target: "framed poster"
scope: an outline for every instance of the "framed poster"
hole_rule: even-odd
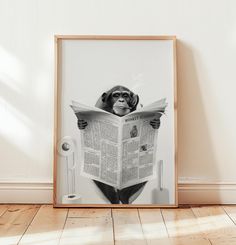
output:
[[[55,129],[54,152],[54,207],[164,207],[177,206],[177,175],[176,171],[177,137],[177,131],[176,58],[176,38],[172,36],[55,36]]]

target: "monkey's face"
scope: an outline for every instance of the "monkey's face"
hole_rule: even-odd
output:
[[[111,99],[113,106],[113,110],[116,115],[123,116],[129,113],[130,113],[131,109],[129,105],[131,100],[131,96],[129,91],[114,91],[112,94]]]
[[[118,85],[107,91],[102,94],[101,99],[102,104],[97,103],[96,105],[97,107],[109,112],[113,113],[118,116],[123,116],[133,111],[135,111],[139,101],[139,96],[135,94],[127,88],[122,86]]]

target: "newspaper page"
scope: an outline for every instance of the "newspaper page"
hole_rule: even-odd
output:
[[[140,109],[123,117],[119,117],[98,108],[85,106],[74,101],[71,106],[78,119],[82,119],[89,123],[85,130],[80,130],[81,134],[81,150],[82,162],[81,175],[107,184],[119,189],[143,182],[151,179],[156,178],[156,162],[157,140],[158,130],[151,127],[150,121],[160,117],[164,113],[166,105],[165,98]]]
[[[78,119],[84,119],[88,124],[84,130],[80,130],[81,136],[81,150],[80,154],[82,162],[81,175],[104,183],[118,188],[120,184],[119,182],[120,176],[120,172],[119,168],[120,164],[120,145],[121,119],[114,115],[98,108],[89,107],[79,103],[73,102],[71,106]]]
[[[121,188],[123,188],[149,180],[153,179],[157,177],[157,168],[156,164],[157,148],[157,140],[158,130],[153,128],[149,123],[154,119],[160,118],[164,112],[167,105],[164,99],[154,103],[130,114],[125,116],[123,120],[122,135],[122,172],[120,182]]]

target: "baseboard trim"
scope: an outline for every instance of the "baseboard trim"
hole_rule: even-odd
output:
[[[185,181],[183,182],[179,182],[178,185],[178,190],[179,204],[236,204],[236,183],[234,182],[209,182],[189,181]]]
[[[41,182],[33,181],[25,182],[19,181],[21,182],[11,181],[0,181],[0,203],[34,203],[45,204],[52,203],[53,198],[53,186],[52,182],[47,182],[39,181]]]
[[[179,204],[236,204],[236,183],[232,182],[215,182],[183,181],[178,182],[178,188]],[[53,191],[53,183],[49,181],[32,181],[26,182],[18,181],[4,181],[0,180],[0,203],[46,203],[52,203]]]

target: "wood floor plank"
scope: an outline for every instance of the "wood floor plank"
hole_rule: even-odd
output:
[[[9,206],[10,205],[2,205],[1,203],[0,208],[0,216],[2,216],[7,210]]]
[[[42,205],[35,217],[20,241],[19,245],[57,245],[59,242],[64,226],[67,217],[68,209],[66,208],[62,208],[56,209],[51,206],[53,205]]]
[[[232,205],[228,206],[224,206],[222,207],[227,214],[232,220],[234,223],[235,225],[236,223],[236,207],[235,205]]]
[[[28,227],[38,210],[40,206],[38,205],[10,205],[8,209],[0,218],[0,244],[3,245],[12,245],[17,244]]]
[[[205,206],[201,207],[192,207],[192,209],[196,217],[197,217],[198,223],[205,237],[209,238],[212,243],[213,240],[217,241],[221,240],[222,241],[225,239],[229,238],[236,237],[236,227],[232,221],[225,212],[220,206]]]
[[[236,237],[234,234],[231,238],[227,237],[213,238],[210,239],[211,243],[214,245],[235,245],[236,243]],[[235,205],[231,205],[229,206],[222,206],[222,207],[226,213],[234,223],[235,225],[236,223],[236,207]]]
[[[103,217],[107,217],[111,218],[111,209],[109,208],[83,208],[75,209],[77,208],[73,208],[69,210],[68,217],[70,218],[74,218],[74,217],[78,218],[82,217],[83,218],[92,218]]]
[[[192,211],[191,208],[179,208],[177,209],[163,209],[161,210],[169,236],[175,238],[186,238],[190,239],[203,238],[203,234],[198,224],[197,220]]]
[[[186,238],[169,238],[168,236],[167,229],[164,222],[160,209],[139,209],[139,213],[143,231],[145,237],[148,245],[185,245],[210,245],[210,242],[208,240],[201,238],[194,238],[194,239],[190,237]],[[183,211],[179,212],[177,212],[176,217],[181,218]],[[186,218],[186,215],[182,216]]]
[[[113,232],[113,226],[111,217],[105,217],[89,218],[83,217],[85,218],[68,218],[60,240],[60,245],[95,245],[113,245],[114,243]]]
[[[202,238],[187,238],[181,237],[183,238],[165,238],[159,239],[155,242],[152,244],[159,245],[212,245],[208,239]]]
[[[147,241],[148,244],[157,244],[160,240],[164,240],[169,237],[168,236],[167,230],[165,226],[164,222],[160,209],[138,209],[140,219],[143,232],[144,236]]]
[[[236,243],[236,237],[230,237],[232,238],[228,237],[229,238],[224,237],[226,238],[211,238],[210,240],[212,245],[235,245]]]
[[[114,228],[115,244],[118,245],[142,245],[147,244],[143,233],[142,228],[139,217],[138,210],[136,209],[114,209],[113,208],[112,213]]]

